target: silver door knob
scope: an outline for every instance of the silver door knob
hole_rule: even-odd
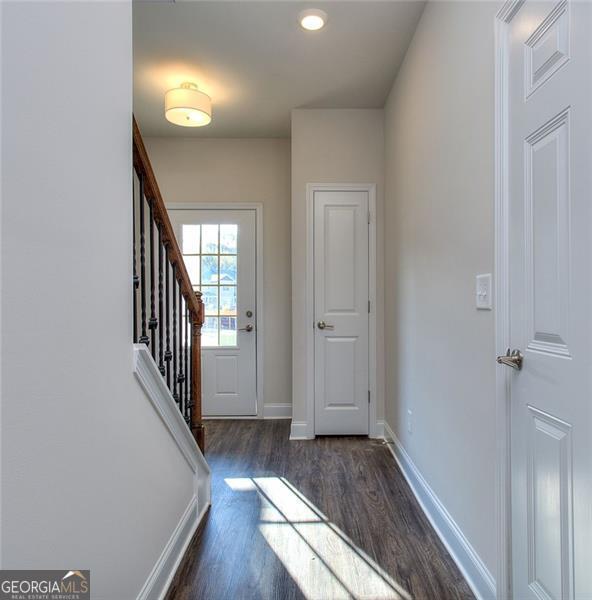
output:
[[[254,328],[252,324],[248,324],[243,328],[239,328],[238,331],[241,331],[252,332]]]
[[[335,326],[327,324],[325,321],[321,320],[317,322],[317,327],[322,330],[326,329],[329,330],[333,330]]]
[[[505,365],[517,370],[520,371],[522,368],[524,358],[520,350],[516,349],[511,352],[508,347],[506,355],[498,356],[497,359],[497,363]]]

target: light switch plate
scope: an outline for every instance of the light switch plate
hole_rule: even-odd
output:
[[[476,308],[479,310],[492,310],[492,274],[481,274],[476,276]]]

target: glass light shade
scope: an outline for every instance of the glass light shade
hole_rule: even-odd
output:
[[[183,83],[180,88],[176,88],[168,91],[165,95],[165,116],[168,121],[174,124],[187,127],[198,127],[208,125],[212,119],[211,115],[212,113],[211,98],[206,94],[198,90],[196,84]]]

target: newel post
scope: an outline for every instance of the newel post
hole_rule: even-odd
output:
[[[204,306],[200,292],[195,292],[199,307],[199,314],[191,313],[192,323],[191,382],[191,401],[192,405],[191,420],[191,429],[193,434],[200,449],[204,452],[204,429],[202,421],[202,402],[201,379],[201,330],[204,320]]]

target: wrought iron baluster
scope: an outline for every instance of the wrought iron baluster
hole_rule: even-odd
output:
[[[138,342],[149,345],[149,339],[146,330],[146,274],[145,263],[146,259],[145,242],[145,222],[144,199],[144,176],[142,172],[140,175],[140,192],[139,196],[140,208],[140,275],[141,297],[141,336]]]
[[[164,356],[166,364],[166,377],[167,385],[171,390],[171,365],[172,353],[170,347],[170,315],[171,311],[170,300],[171,299],[170,288],[169,248],[167,243],[165,248],[166,252],[165,260],[166,278],[166,324],[166,350]]]
[[[136,238],[136,182],[135,177],[132,177],[133,181],[132,208],[133,241],[133,342],[137,344],[138,338],[137,292],[139,285],[139,277],[137,271],[137,252],[136,247],[137,243]]]
[[[164,313],[163,296],[163,252],[162,227],[159,223],[158,228],[158,262],[159,266],[158,273],[159,314],[158,324],[159,323],[158,331],[159,347],[159,371],[164,376],[166,371],[164,361],[163,332]]]
[[[173,262],[172,269],[173,274],[172,307],[172,313],[173,351],[173,375],[172,380],[173,384],[172,395],[176,402],[180,401],[177,391],[178,376],[177,369],[178,358],[177,354],[178,350],[177,341],[177,311],[176,302],[177,296],[175,287],[178,286],[176,264]]]
[[[149,212],[150,258],[150,301],[151,315],[149,320],[148,327],[151,332],[152,356],[156,361],[156,329],[158,325],[158,319],[156,318],[155,295],[155,261],[154,226],[154,214],[153,205],[154,201],[152,198],[149,202]]]
[[[184,400],[183,395],[184,387],[183,385],[185,377],[183,369],[183,318],[184,312],[182,304],[183,300],[181,286],[179,285],[178,295],[179,317],[179,360],[178,358],[179,368],[177,379],[178,384],[179,382],[178,393],[181,412],[183,413],[183,402]]]
[[[184,370],[185,374],[184,383],[184,393],[185,397],[184,414],[185,420],[188,424],[190,420],[188,407],[189,401],[189,378],[190,378],[188,366],[188,353],[189,347],[188,340],[189,318],[189,312],[187,300],[185,302],[185,307],[184,336],[185,334],[184,343]]]
[[[193,387],[194,383],[193,379],[194,375],[193,373],[193,369],[191,369],[191,383],[189,400],[187,406],[187,418],[191,428],[191,424],[193,421],[193,409],[194,405],[193,394]],[[193,367],[194,353],[194,337],[193,333],[194,325],[193,319],[194,319],[193,315],[190,315],[190,323],[188,323],[188,327],[190,330],[190,337],[191,341],[190,350],[190,363]]]

